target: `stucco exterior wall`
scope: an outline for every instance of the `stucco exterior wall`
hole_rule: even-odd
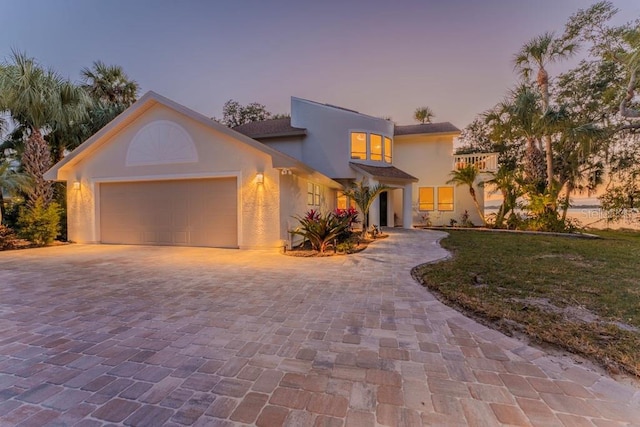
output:
[[[303,152],[302,149],[304,136],[297,136],[295,137],[269,138],[261,140],[262,143],[270,147],[288,155],[294,158],[302,161]]]
[[[414,225],[421,225],[421,214],[427,213],[418,209],[419,187],[434,187],[437,193],[437,187],[448,186],[454,186],[454,211],[438,211],[436,206],[434,211],[428,212],[432,225],[449,225],[451,218],[459,222],[464,211],[468,212],[471,221],[476,225],[482,224],[472,199],[466,186],[457,187],[453,184],[447,184],[453,167],[453,134],[423,135],[404,135],[395,137],[394,165],[419,179],[413,186],[412,204]],[[401,197],[394,197],[394,209],[397,213],[401,208]],[[481,207],[483,203],[483,190],[476,191]]]
[[[280,199],[280,220],[281,240],[295,244],[303,239],[299,236],[291,236],[289,231],[299,227],[299,221],[294,217],[298,216],[303,217],[309,210],[313,209],[323,214],[335,210],[336,190],[323,185],[311,177],[304,177],[293,174],[294,175],[281,175],[280,180],[280,187],[283,195]],[[318,185],[320,189],[320,205],[309,205],[307,202],[308,183]]]
[[[274,247],[280,244],[280,172],[272,167],[271,156],[225,134],[209,128],[169,108],[156,104],[91,154],[76,164],[65,165],[60,171],[60,177],[67,180],[68,189],[69,239],[78,242],[100,242],[99,191],[101,182],[219,177],[226,176],[238,178],[238,234],[240,247]],[[129,145],[139,130],[158,120],[177,124],[185,130],[192,139],[198,159],[179,163],[141,164],[127,165]],[[258,184],[255,180],[257,172],[264,173],[264,184]],[[80,181],[80,189],[74,189],[73,181]]]
[[[305,128],[307,133],[302,148],[302,155],[299,159],[316,170],[334,179],[355,178],[356,174],[349,164],[350,160],[350,131],[363,131],[376,133],[393,138],[393,122],[386,120],[369,116],[293,97],[291,103],[291,126]]]

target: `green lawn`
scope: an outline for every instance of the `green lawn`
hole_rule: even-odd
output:
[[[640,233],[622,232],[597,232],[603,239],[584,239],[523,234],[482,232],[470,230],[453,230],[441,244],[455,255],[445,262],[419,267],[418,276],[423,278],[425,285],[450,305],[485,319],[498,328],[508,333],[524,332],[535,342],[552,344],[596,361],[613,372],[622,370],[640,377]]]

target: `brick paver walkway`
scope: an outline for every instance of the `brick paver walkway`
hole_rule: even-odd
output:
[[[356,256],[306,259],[287,257],[269,252],[187,248],[76,245],[0,253],[0,425],[57,426],[131,425],[136,426],[183,425],[213,426],[241,424],[307,426],[443,425],[596,426],[640,425],[640,391],[587,370],[563,358],[552,357],[483,326],[442,305],[409,277],[412,266],[447,255],[436,243],[443,233],[398,230]]]

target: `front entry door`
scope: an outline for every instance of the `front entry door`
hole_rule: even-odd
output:
[[[388,192],[384,191],[386,192],[382,192],[379,196],[379,206],[380,210],[379,214],[380,222],[379,226],[388,226],[388,220],[387,216],[388,208]]]

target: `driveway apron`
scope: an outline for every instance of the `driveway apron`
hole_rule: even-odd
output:
[[[412,267],[448,256],[438,243],[445,233],[416,230],[389,230],[390,237],[377,241],[358,255],[315,258],[288,257],[269,251],[246,251],[200,248],[73,245],[0,253],[0,426],[198,425],[319,426],[433,426],[609,426],[640,425],[640,390],[594,372],[567,357],[553,356],[484,326],[441,304],[409,275]]]

